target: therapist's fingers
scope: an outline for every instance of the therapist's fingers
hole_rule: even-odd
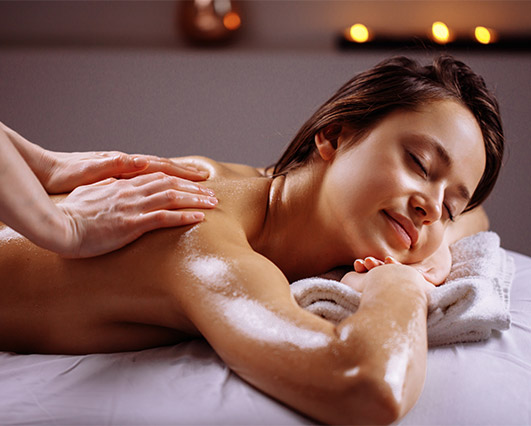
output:
[[[120,248],[136,239],[146,232],[159,228],[189,225],[202,221],[205,217],[204,212],[186,211],[180,209],[212,209],[217,205],[217,199],[205,193],[188,191],[197,188],[189,186],[198,184],[158,173],[127,179],[116,179],[110,178],[94,184],[79,186],[56,205],[65,213],[70,236],[69,241],[61,254],[66,257],[88,257],[103,254]]]
[[[201,169],[191,165],[180,164],[170,159],[166,158],[147,155],[134,155],[133,157],[136,164],[146,165],[140,170],[123,171],[119,177],[128,178],[147,173],[161,172],[171,176],[173,176],[194,181],[201,181],[207,179],[209,176],[209,172],[205,169]]]
[[[137,216],[134,222],[134,227],[131,228],[132,233],[139,233],[140,235],[156,229],[182,226],[191,225],[202,221],[205,216],[203,212],[176,211],[158,210],[152,212]]]
[[[153,193],[163,191],[167,189],[173,189],[193,193],[214,196],[214,192],[210,189],[200,184],[184,179],[173,176],[170,176],[161,172],[157,172],[138,176],[127,180],[133,185],[138,187],[142,186],[142,189],[146,195]]]
[[[170,189],[165,191],[156,193],[143,199],[139,206],[143,212],[142,213],[163,209],[167,210],[191,208],[196,208],[209,209],[213,208],[218,204],[218,200],[214,197],[200,194],[191,194],[187,192],[183,192],[176,190]]]
[[[110,152],[101,152],[91,153],[93,158],[86,158],[85,172],[94,181],[109,177],[128,178],[148,173],[159,172],[178,177],[195,181],[199,181],[207,179],[209,175],[208,170],[201,170],[191,166],[186,166],[178,164],[169,159],[154,156],[137,154],[131,155],[115,151]],[[85,153],[87,157],[89,153]]]
[[[48,153],[50,167],[41,173],[41,181],[49,193],[62,193],[71,191],[78,186],[91,184],[111,177],[120,178],[128,178],[155,172],[162,172],[169,175],[193,181],[199,181],[207,179],[209,175],[208,170],[202,170],[190,165],[178,164],[171,160],[153,156],[141,155],[131,155],[116,151],[108,151],[108,152]]]
[[[107,179],[101,180],[92,184],[88,185],[89,186],[102,186],[107,185],[117,180],[116,178],[109,178]]]

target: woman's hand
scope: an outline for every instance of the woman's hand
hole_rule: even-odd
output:
[[[111,177],[116,178],[129,178],[148,173],[162,172],[168,175],[195,181],[207,180],[209,174],[207,170],[199,170],[193,167],[180,165],[169,159],[146,155],[131,155],[120,152],[83,152],[69,153],[55,152],[45,150],[42,154],[38,167],[33,167],[34,172],[48,193],[52,194],[67,193],[79,186],[91,184]]]
[[[146,232],[160,228],[187,225],[202,221],[205,213],[198,212],[174,210],[188,208],[213,208],[218,202],[211,191],[195,183],[157,172],[126,179],[118,180],[111,178],[89,185],[78,187],[56,205],[65,215],[66,227],[65,239],[57,238],[57,242],[64,241],[64,245],[54,250],[66,257],[86,257],[95,256],[118,249],[133,241]]]
[[[355,290],[363,294],[366,286],[370,284],[370,276],[366,273],[378,267],[385,265],[399,265],[404,268],[408,268],[414,270],[422,276],[424,283],[422,289],[428,294],[434,289],[435,285],[428,280],[421,269],[416,267],[413,265],[406,265],[402,264],[393,258],[389,256],[382,261],[373,257],[368,257],[364,259],[357,259],[354,263],[354,271],[348,273],[344,275],[340,282],[348,285]]]
[[[448,242],[445,239],[434,253],[422,261],[408,265],[419,271],[423,276],[425,280],[436,286],[443,284],[450,273],[452,260]],[[368,257],[364,259],[357,259],[354,263],[354,270],[359,273],[363,273],[369,271],[374,268],[386,264],[401,264],[393,258],[389,256],[383,261],[372,257]]]

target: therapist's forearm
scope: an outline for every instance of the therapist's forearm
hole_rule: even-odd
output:
[[[50,199],[45,190],[19,150],[12,141],[12,136],[1,127],[0,132],[0,220],[41,247],[56,251],[63,250],[62,243],[69,241],[67,221],[66,217]],[[32,148],[32,144],[27,143],[20,146],[27,149],[27,154]]]
[[[5,135],[16,149],[40,182],[44,185],[44,183],[47,178],[46,173],[50,171],[53,160],[48,151],[41,147],[29,141],[12,129],[0,122],[0,132]]]

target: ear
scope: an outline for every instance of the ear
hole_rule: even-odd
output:
[[[339,145],[339,139],[342,132],[342,126],[338,124],[330,124],[315,134],[314,140],[318,151],[320,156],[323,160],[327,161],[334,157]]]

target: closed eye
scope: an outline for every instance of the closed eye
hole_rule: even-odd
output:
[[[444,205],[445,209],[446,209],[449,216],[449,220],[452,222],[456,221],[455,220],[455,217],[449,207],[445,204]]]
[[[414,154],[413,153],[409,153],[410,157],[419,168],[421,171],[424,177],[426,177],[428,176],[428,172],[426,168],[418,157]]]
[[[428,177],[428,172],[426,168],[420,159],[415,154],[411,153],[409,153],[409,155],[415,164],[420,170],[422,173],[423,177]],[[455,217],[451,210],[446,203],[445,205],[444,203],[444,208],[445,208],[448,214],[449,220],[453,222],[455,221]]]

